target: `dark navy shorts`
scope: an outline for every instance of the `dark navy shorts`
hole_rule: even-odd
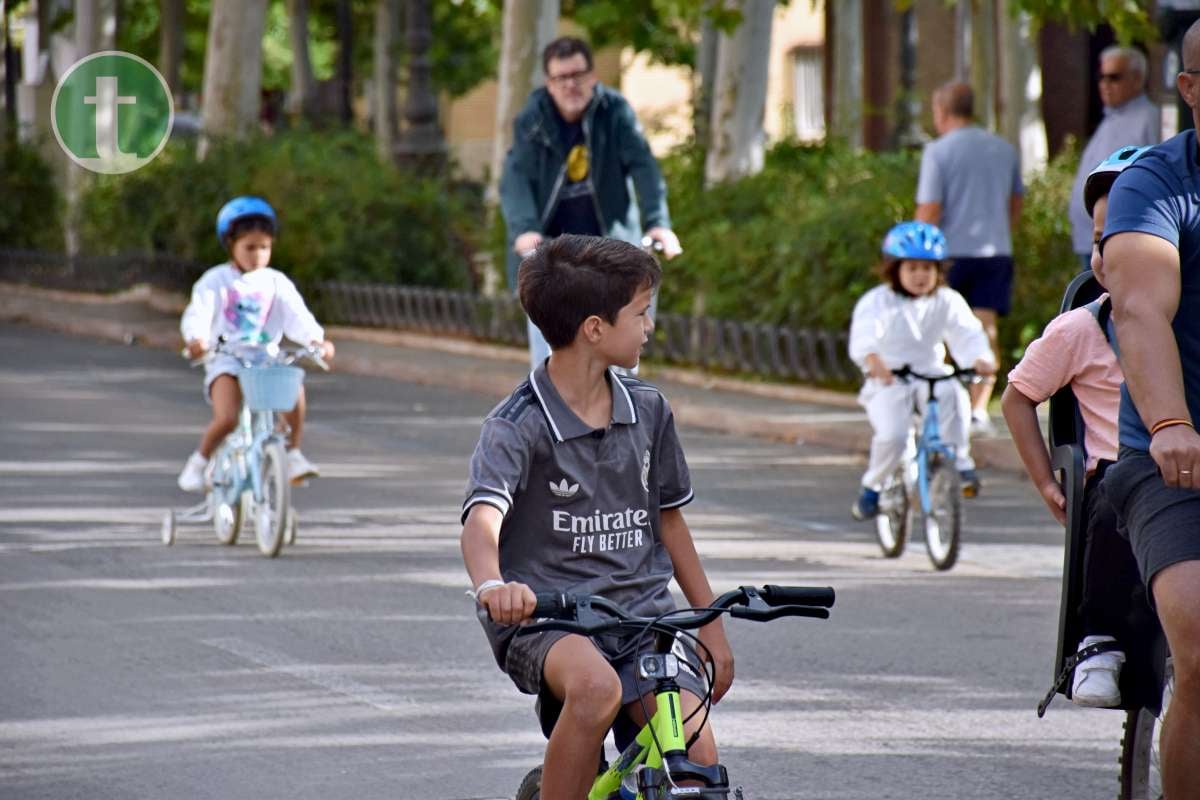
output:
[[[970,307],[995,310],[1000,316],[1007,315],[1010,309],[1014,267],[1012,256],[997,256],[974,258],[953,258],[946,280],[950,287],[964,296]]]
[[[541,681],[545,660],[552,645],[568,634],[562,631],[543,631],[526,636],[515,636],[509,645],[505,658],[504,670],[521,692],[528,694],[550,694]],[[653,691],[654,682],[639,678],[637,672],[637,659],[633,653],[618,658],[613,655],[620,649],[617,644],[593,638],[593,642],[609,661],[617,673],[622,685],[622,704],[633,702],[643,694]],[[681,669],[676,681],[681,688],[701,698],[705,695],[705,685],[691,659],[686,659],[678,646],[672,649],[680,657]],[[659,644],[652,633],[639,653],[659,652]]]
[[[1147,587],[1158,572],[1176,563],[1200,559],[1200,491],[1166,486],[1156,464],[1147,452],[1122,446],[1117,462],[1108,469],[1103,481],[1107,497],[1121,519],[1122,532],[1129,538],[1141,576]]]

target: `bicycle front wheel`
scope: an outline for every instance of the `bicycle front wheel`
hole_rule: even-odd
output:
[[[244,505],[242,495],[242,481],[237,469],[237,456],[231,447],[222,444],[214,458],[211,479],[211,507],[214,531],[220,543],[231,547],[237,543],[244,517]]]
[[[261,469],[262,489],[262,499],[257,504],[254,517],[257,545],[262,554],[269,557],[276,557],[282,548],[287,526],[290,503],[290,486],[287,479],[286,452],[283,443],[278,441],[268,441],[263,446]]]
[[[515,797],[515,800],[540,800],[540,784],[542,772],[542,767],[539,766],[533,769],[526,775],[521,784]]]
[[[961,492],[959,475],[951,463],[937,459],[931,459],[928,466],[929,510],[921,515],[928,555],[935,568],[940,571],[948,570],[954,566],[959,554],[961,519]]]
[[[879,512],[875,518],[877,539],[885,558],[898,558],[904,552],[908,530],[908,501],[904,478],[903,466],[887,479],[881,491],[879,501]]]

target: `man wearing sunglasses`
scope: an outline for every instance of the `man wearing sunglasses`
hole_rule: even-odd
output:
[[[670,227],[665,183],[631,106],[618,92],[598,82],[593,71],[593,56],[586,42],[571,36],[552,41],[542,52],[546,86],[535,90],[514,122],[513,142],[506,159],[500,185],[501,206],[507,228],[509,286],[515,288],[520,257],[536,248],[542,239],[568,233],[614,237],[638,245],[645,235],[660,244],[665,259],[681,253],[680,243]],[[538,329],[529,323],[531,359],[535,368],[550,353]]]
[[[1080,269],[1090,269],[1093,238],[1092,222],[1084,206],[1083,189],[1087,174],[1110,154],[1121,147],[1151,145],[1161,142],[1161,111],[1146,95],[1144,88],[1147,72],[1147,63],[1144,54],[1138,49],[1114,46],[1106,49],[1100,53],[1098,83],[1099,95],[1104,107],[1103,118],[1082,154],[1072,190],[1069,207],[1074,252],[1079,256]]]

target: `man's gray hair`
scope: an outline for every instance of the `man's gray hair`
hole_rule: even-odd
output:
[[[1144,53],[1136,48],[1113,45],[1104,49],[1099,56],[1100,62],[1107,58],[1118,57],[1124,58],[1129,69],[1138,74],[1140,78],[1145,79],[1148,71],[1146,57]]]

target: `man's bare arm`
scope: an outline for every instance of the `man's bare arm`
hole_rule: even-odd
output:
[[[942,204],[939,202],[927,202],[918,204],[914,215],[916,220],[936,225],[940,223],[942,212]]]

